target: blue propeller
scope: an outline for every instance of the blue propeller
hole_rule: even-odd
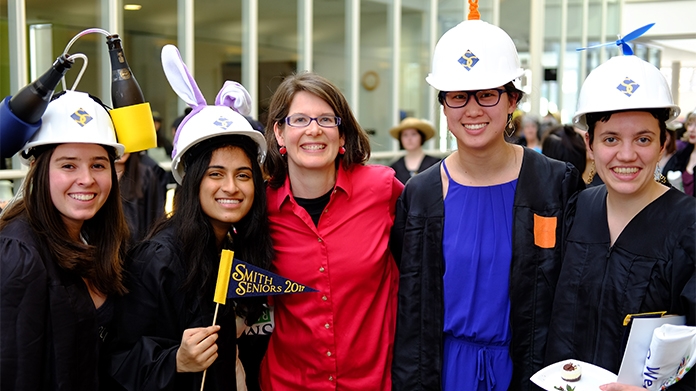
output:
[[[634,54],[631,48],[627,43],[641,36],[651,28],[656,23],[651,23],[635,30],[629,33],[623,37],[619,39],[614,42],[610,42],[603,44],[595,45],[584,48],[579,48],[575,51],[581,51],[585,50],[599,47],[616,45],[622,48],[623,55],[632,55]]]

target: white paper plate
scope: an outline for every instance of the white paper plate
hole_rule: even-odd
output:
[[[553,387],[561,387],[565,390],[566,384],[575,387],[575,391],[598,391],[600,385],[616,382],[618,376],[609,371],[595,365],[577,360],[564,360],[545,367],[533,375],[530,379],[534,383],[548,391],[559,391]],[[567,382],[561,378],[562,366],[568,362],[572,362],[581,366],[582,371],[582,375],[579,381],[573,382]]]

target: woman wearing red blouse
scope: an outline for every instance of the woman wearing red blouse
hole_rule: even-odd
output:
[[[312,72],[289,76],[282,82],[271,99],[266,137],[269,149],[264,169],[271,176],[267,193],[272,237],[276,254],[271,271],[313,288],[319,292],[274,297],[275,326],[261,370],[261,386],[263,390],[391,390],[390,376],[395,323],[398,271],[388,246],[390,230],[393,224],[396,201],[403,188],[390,167],[365,165],[370,155],[369,139],[354,117],[345,98],[334,84]]]

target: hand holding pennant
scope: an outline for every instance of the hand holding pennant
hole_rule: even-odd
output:
[[[232,267],[232,263],[234,252],[229,250],[222,250],[215,291],[214,296],[214,301],[216,304],[212,326],[215,325],[220,304],[226,304],[227,293],[230,280],[230,276]],[[203,391],[207,369],[203,373],[201,387],[201,391]]]

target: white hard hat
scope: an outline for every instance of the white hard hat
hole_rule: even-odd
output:
[[[267,149],[264,136],[258,131],[253,128],[243,115],[226,106],[205,106],[198,111],[194,111],[186,117],[179,127],[175,144],[175,150],[172,162],[172,173],[177,183],[181,184],[185,172],[182,160],[186,152],[194,146],[204,140],[223,135],[241,135],[250,137],[258,146],[259,162],[263,162]]]
[[[64,94],[50,102],[42,118],[42,124],[39,129],[23,148],[24,153],[20,154],[20,159],[25,165],[29,165],[31,158],[30,150],[37,146],[53,144],[80,143],[96,144],[113,147],[119,157],[124,153],[124,145],[118,143],[112,120],[106,109],[90,97],[87,93],[67,90]]]
[[[671,110],[667,123],[679,115],[680,109],[674,102],[667,81],[660,71],[653,65],[633,55],[615,56],[599,66],[588,75],[581,88],[578,100],[577,109],[572,122],[579,128],[587,130],[586,114],[591,113],[636,109],[667,108]]]
[[[426,77],[426,81],[433,87],[441,91],[467,91],[494,88],[504,85],[512,81],[519,90],[519,79],[525,71],[520,66],[520,62],[516,48],[510,36],[500,28],[480,20],[468,20],[460,23],[445,33],[438,42],[433,55],[431,73]]]

